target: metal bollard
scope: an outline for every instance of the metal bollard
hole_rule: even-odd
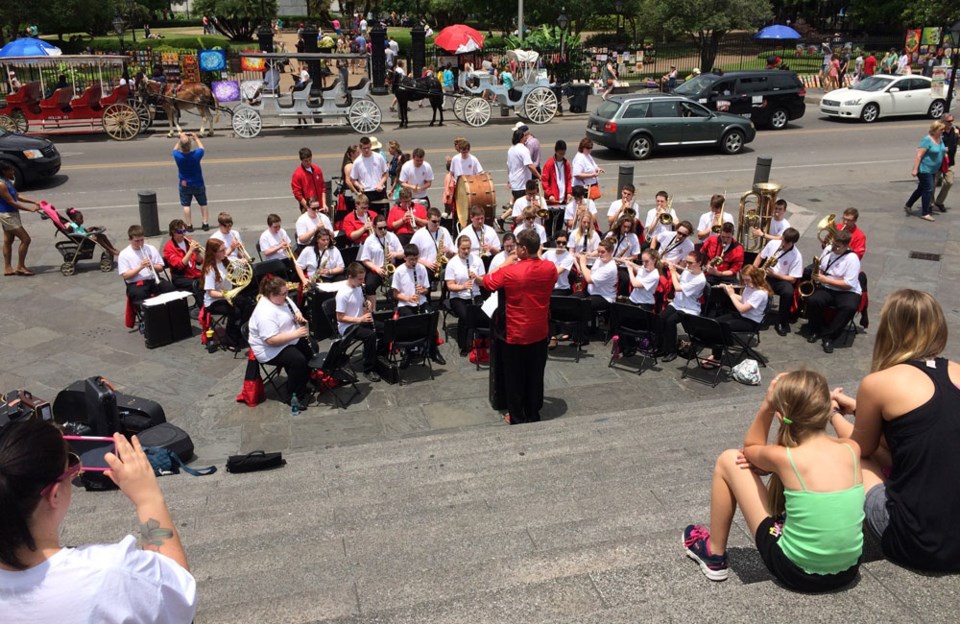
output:
[[[157,197],[155,192],[148,190],[138,191],[138,196],[140,223],[144,230],[145,236],[150,237],[159,236],[161,232],[159,224]]]
[[[755,172],[753,184],[764,183],[769,182],[770,178],[770,173],[772,166],[772,157],[757,157]]]
[[[633,184],[634,176],[634,167],[631,165],[620,165],[618,175],[618,186],[613,196],[619,198],[621,189],[628,184]]]

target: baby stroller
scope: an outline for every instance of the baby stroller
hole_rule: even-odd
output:
[[[55,242],[55,246],[62,256],[64,261],[60,267],[60,272],[65,276],[72,276],[76,271],[76,265],[79,260],[89,260],[94,258],[94,253],[97,247],[102,249],[99,261],[100,271],[105,272],[113,271],[113,257],[102,244],[95,239],[95,235],[104,231],[99,229],[95,232],[89,232],[84,235],[71,232],[67,227],[68,220],[59,214],[54,206],[44,201],[40,201],[41,219],[52,221],[56,229],[55,237],[61,233],[67,240]]]

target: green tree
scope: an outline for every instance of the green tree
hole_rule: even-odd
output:
[[[216,17],[216,29],[232,41],[251,41],[257,28],[263,19],[271,19],[277,15],[277,0],[195,0],[193,7],[194,13],[204,15]]]
[[[653,22],[661,24],[667,32],[682,33],[690,37],[700,52],[700,66],[705,73],[713,68],[720,43],[726,34],[732,30],[755,28],[771,17],[771,8],[769,0],[718,0],[708,3],[697,0],[644,0],[642,12]]]
[[[904,29],[909,27],[942,26],[948,28],[960,19],[960,5],[952,2],[943,2],[932,0],[916,0],[906,3],[899,0],[853,0],[850,5],[850,17],[861,23],[869,30],[881,29],[902,34]]]

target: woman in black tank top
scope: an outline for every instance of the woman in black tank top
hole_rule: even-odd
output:
[[[947,326],[940,304],[928,293],[905,288],[890,295],[883,307],[873,355],[872,372],[861,382],[856,401],[836,390],[834,394],[843,414],[855,414],[855,427],[837,413],[832,420],[838,435],[852,437],[862,448],[864,483],[867,493],[866,513],[868,526],[880,537],[884,554],[893,561],[917,569],[935,571],[960,571],[960,539],[953,526],[960,513],[960,502],[955,485],[960,471],[960,364],[940,357],[947,345]]]

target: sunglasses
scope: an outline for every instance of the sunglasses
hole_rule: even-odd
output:
[[[83,470],[80,458],[76,453],[68,452],[68,466],[66,470],[52,482],[46,486],[41,491],[41,498],[49,494],[55,484],[65,481],[71,481],[75,478],[83,474]]]
[[[564,246],[567,244],[567,240],[564,240],[560,239],[562,240],[557,240],[555,241],[558,246]]]
[[[383,231],[387,229],[385,226],[377,226],[375,229],[379,231]]]
[[[438,224],[441,222],[438,220],[432,220],[431,218],[430,223],[434,224]]]
[[[175,233],[180,234],[182,235],[187,233],[187,230],[185,229],[179,229],[175,231],[177,232]]]

